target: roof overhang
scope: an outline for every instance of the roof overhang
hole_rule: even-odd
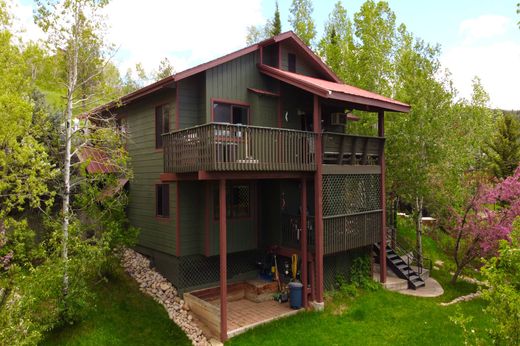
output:
[[[378,110],[398,112],[410,112],[410,106],[406,104],[381,95],[340,83],[333,82],[289,72],[278,69],[267,65],[259,64],[258,67],[261,73],[326,99],[342,101],[352,104],[356,108],[363,110]]]

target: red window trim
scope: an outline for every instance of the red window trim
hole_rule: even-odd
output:
[[[247,108],[247,124],[244,125],[250,125],[252,122],[252,116],[251,107],[250,103],[245,102],[237,100],[225,99],[215,98],[211,98],[210,101],[210,105],[211,118],[211,122],[214,122],[214,104],[216,103],[240,106],[241,107]]]
[[[155,201],[154,199],[155,205],[155,218],[159,220],[166,220],[166,221],[170,220],[170,205],[169,201],[170,197],[170,184],[166,183],[156,183],[154,184],[155,190]],[[168,188],[167,214],[166,216],[162,215],[159,215],[158,206],[158,187],[161,186],[167,186]]]

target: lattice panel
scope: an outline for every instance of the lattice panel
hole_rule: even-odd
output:
[[[325,256],[324,259],[324,289],[329,290],[338,289],[338,277],[342,277],[346,282],[350,282],[350,273],[352,266],[353,262],[356,257],[365,255],[370,252],[370,247],[365,247],[345,252],[339,253],[335,255]]]
[[[324,254],[330,254],[335,253],[376,243],[380,241],[381,219],[381,211],[347,216],[341,216],[324,219]]]
[[[219,256],[206,257],[199,255],[180,257],[178,288],[182,289],[204,285],[212,283],[218,283],[220,271]],[[227,275],[229,279],[241,274],[256,270],[257,268],[255,263],[258,256],[256,251],[228,254],[227,263]]]
[[[347,175],[323,175],[323,216],[345,215],[381,209],[381,182],[379,174],[351,174]]]

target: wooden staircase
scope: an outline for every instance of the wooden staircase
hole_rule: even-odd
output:
[[[386,247],[386,260],[387,264],[397,276],[408,281],[408,287],[415,290],[418,288],[425,286],[425,282],[417,272],[413,270],[409,262],[409,259],[406,261],[400,256],[388,245]],[[376,257],[379,258],[380,248],[380,244],[374,244],[374,248],[376,253]]]

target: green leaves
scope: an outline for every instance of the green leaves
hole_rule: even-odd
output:
[[[520,232],[517,224],[516,230],[511,235],[511,242],[502,241],[499,252],[499,256],[485,262],[485,266],[481,269],[485,279],[489,283],[489,287],[483,290],[482,297],[489,302],[485,312],[491,315],[494,321],[494,329],[489,331],[493,339],[496,344],[505,345],[516,345],[520,344]]]
[[[314,21],[312,17],[313,9],[312,0],[293,0],[289,12],[290,12],[289,21],[294,31],[298,36],[306,45],[310,47],[314,46],[314,41],[316,34],[316,30]]]

